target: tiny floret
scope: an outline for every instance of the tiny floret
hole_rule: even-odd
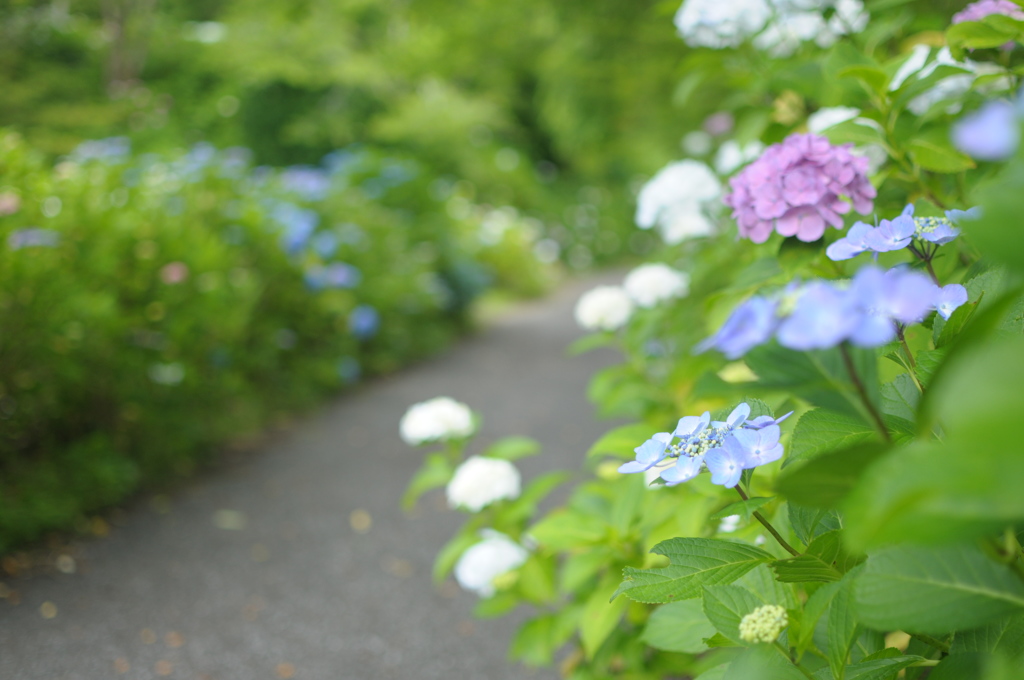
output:
[[[789,625],[787,611],[783,607],[776,605],[763,605],[743,617],[739,626],[739,632],[741,640],[753,643],[771,643],[775,641],[783,630]]]

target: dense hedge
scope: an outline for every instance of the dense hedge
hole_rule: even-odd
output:
[[[219,443],[261,427],[272,415],[305,407],[367,374],[385,372],[442,348],[466,323],[469,302],[492,283],[526,295],[543,292],[553,272],[533,255],[539,228],[510,209],[475,205],[458,185],[428,176],[414,162],[359,148],[331,155],[322,168],[252,168],[243,149],[219,151],[203,144],[175,157],[131,156],[123,139],[89,142],[53,167],[12,132],[0,132],[0,518],[0,552],[122,499],[142,484],[165,481],[187,473]]]

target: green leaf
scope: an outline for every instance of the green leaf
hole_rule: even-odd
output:
[[[1010,162],[996,175],[979,186],[973,195],[983,207],[981,219],[970,221],[968,233],[972,244],[978,248],[984,256],[994,262],[1005,263],[1017,271],[1024,271],[1024,242],[1018,238],[1017,224],[1020,214],[1020,204],[1019,187],[1024,185],[1024,163],[1018,158]]]
[[[520,569],[519,578],[517,582],[517,587],[519,591],[527,601],[540,605],[546,604],[555,600],[557,596],[557,590],[555,584],[555,566],[551,557],[545,557],[533,552]]]
[[[849,655],[858,634],[858,621],[852,606],[854,584],[859,570],[849,573],[844,577],[835,593],[829,609],[827,630],[828,638],[828,654],[829,666],[835,680],[843,680],[845,668],[848,662]]]
[[[641,636],[641,641],[657,649],[674,652],[697,654],[707,651],[709,647],[702,641],[715,633],[715,628],[704,613],[701,600],[696,599],[666,604],[659,607],[652,613]]]
[[[570,479],[572,474],[565,471],[553,471],[539,476],[531,481],[525,488],[519,497],[509,503],[502,511],[502,518],[507,521],[519,521],[529,518],[536,512],[538,504],[556,488]]]
[[[735,515],[739,515],[745,520],[749,520],[755,511],[774,500],[774,497],[754,497],[747,500],[738,501],[728,505],[711,515],[708,519],[720,519]]]
[[[610,602],[616,592],[616,579],[614,574],[608,574],[586,602],[584,607],[580,625],[580,638],[586,655],[589,660],[596,652],[618,624],[628,605],[628,601],[625,598]]]
[[[720,633],[734,643],[742,645],[747,644],[739,638],[739,625],[742,618],[764,604],[761,600],[752,593],[744,588],[733,585],[720,585],[718,586],[706,586],[703,590],[703,610],[707,618]]]
[[[881,392],[883,414],[899,417],[913,423],[916,418],[916,407],[922,394],[909,374],[900,374],[891,382],[882,385]]]
[[[643,570],[626,567],[623,574],[624,579],[614,596],[624,593],[630,598],[643,603],[660,603],[690,599],[700,596],[702,586],[727,584],[736,580],[760,564],[766,563],[774,559],[771,554],[754,546],[717,539],[689,538],[675,538],[658,544],[651,552],[667,556],[670,562],[670,566],[659,569]]]
[[[486,619],[493,618],[497,618],[505,615],[517,607],[521,602],[520,597],[513,592],[499,591],[492,597],[480,600],[474,608],[473,613],[475,617]]]
[[[787,506],[787,513],[791,527],[800,541],[806,545],[818,536],[828,531],[839,529],[840,525],[837,510],[828,508],[809,508],[790,502]]]
[[[806,412],[797,423],[790,445],[786,465],[799,461],[810,459],[827,452],[849,447],[877,437],[876,430],[859,418],[822,408]]]
[[[833,600],[841,587],[840,582],[826,584],[818,588],[808,599],[804,606],[800,625],[799,634],[796,641],[796,645],[799,650],[804,651],[809,648],[812,643],[817,623],[829,608]]]
[[[858,619],[866,625],[879,630],[899,630],[936,635],[977,627],[1024,609],[1024,584],[1005,567],[992,561],[975,548],[967,546],[929,548],[899,546],[881,550],[869,556],[862,572],[856,582],[854,594]]]
[[[795,583],[802,582],[828,582],[839,581],[843,576],[857,561],[846,554],[842,545],[842,531],[830,531],[816,538],[807,548],[803,555],[783,560],[778,560],[771,565],[779,581]]]
[[[1000,653],[1009,659],[1019,662],[1024,662],[1024,614],[1017,614],[993,621],[983,627],[962,631],[958,631],[951,645],[950,650],[950,655],[971,652]]]
[[[444,486],[451,480],[455,470],[444,454],[436,453],[428,456],[409,484],[402,499],[402,506],[404,510],[411,510],[422,495],[429,490]]]
[[[511,659],[520,661],[526,665],[536,667],[552,664],[554,653],[565,641],[558,643],[556,636],[556,630],[558,626],[558,616],[554,614],[549,614],[532,619],[521,626],[513,638],[509,650],[509,655]]]
[[[635,448],[641,445],[650,438],[655,432],[654,428],[644,423],[636,423],[616,428],[606,433],[596,442],[590,448],[587,453],[588,457],[598,455],[612,455],[620,458],[629,459],[635,458]]]
[[[951,314],[949,320],[944,323],[935,335],[934,343],[937,348],[940,348],[950,344],[964,329],[976,312],[983,296],[983,291],[977,300],[962,305]]]
[[[577,356],[596,349],[613,345],[616,337],[614,333],[593,333],[580,338],[570,344],[566,351],[567,355],[572,356]]]
[[[540,452],[541,448],[540,444],[531,438],[520,436],[504,438],[496,442],[486,449],[481,455],[485,457],[502,459],[512,461],[535,455]]]
[[[569,555],[564,562],[560,574],[560,587],[564,592],[575,593],[588,583],[611,562],[611,555],[608,549],[596,549]]]
[[[848,666],[845,671],[845,680],[893,680],[898,672],[924,660],[924,657],[912,655],[904,655],[888,658],[884,658],[862,661]]]
[[[977,167],[974,161],[968,156],[953,148],[949,141],[947,133],[943,130],[941,134],[933,134],[926,137],[917,137],[910,139],[907,143],[907,148],[913,160],[923,169],[946,174],[953,174]]]
[[[769,565],[760,565],[733,583],[748,590],[761,600],[763,604],[774,604],[790,610],[797,609],[800,605],[795,595],[793,585],[777,582]]]
[[[745,650],[731,663],[723,676],[721,680],[806,680],[805,676],[788,660],[773,647],[769,645],[756,645]]]
[[[888,447],[880,443],[868,443],[820,455],[803,464],[788,467],[782,471],[776,481],[776,490],[793,502],[808,507],[828,509],[834,508],[854,487],[866,469],[888,451]]]
[[[1003,28],[994,26],[987,22],[973,21],[968,21],[955,24],[950,26],[946,33],[946,40],[955,59],[963,59],[965,49],[991,48],[1000,46],[1014,39],[1014,32]]]
[[[884,96],[889,83],[890,78],[888,74],[880,68],[866,65],[857,65],[841,69],[837,74],[839,78],[854,78],[870,93]]]
[[[463,552],[481,540],[475,530],[465,527],[445,544],[438,553],[433,566],[432,575],[436,584],[443,581],[451,571]]]
[[[561,508],[555,510],[528,529],[527,533],[533,537],[540,545],[553,550],[571,550],[592,545],[603,541],[609,531],[610,527],[597,516],[571,509]]]

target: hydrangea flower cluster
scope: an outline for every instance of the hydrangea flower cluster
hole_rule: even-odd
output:
[[[712,170],[703,163],[693,160],[685,160],[668,164],[646,183],[639,193],[635,221],[640,228],[649,229],[656,226],[664,241],[672,246],[687,239],[709,235],[715,230],[707,214],[716,206],[722,191],[721,184]]]
[[[409,408],[400,421],[400,435],[406,443],[413,445],[464,438],[472,435],[475,430],[475,425],[472,412],[467,405],[447,397],[438,397],[418,403]]]
[[[789,624],[787,612],[783,607],[776,605],[763,605],[743,617],[739,625],[740,640],[753,643],[773,643]]]
[[[1020,143],[1022,114],[1024,110],[1024,101],[1019,98],[1016,103],[1000,100],[990,101],[978,110],[966,116],[952,128],[952,141],[958,149],[978,160],[991,161],[1000,161],[1011,158]]]
[[[901,266],[885,271],[875,267],[865,267],[849,282],[812,281],[803,284],[793,283],[774,298],[754,296],[739,306],[716,333],[695,347],[695,352],[717,349],[730,359],[737,359],[753,348],[775,338],[782,346],[799,351],[831,348],[845,341],[863,347],[877,347],[896,339],[897,328],[920,321],[933,309],[946,319],[969,298],[966,289],[957,283],[939,287],[922,273]]]
[[[491,597],[496,592],[495,579],[500,576],[522,565],[528,557],[529,553],[525,548],[503,533],[492,530],[482,530],[481,535],[483,540],[473,545],[462,554],[454,568],[454,576],[461,587],[475,593],[482,598]]]
[[[623,326],[630,318],[634,310],[633,302],[623,288],[616,286],[599,286],[585,293],[578,301],[574,311],[575,318],[578,324],[585,329],[593,331],[613,331]]]
[[[751,410],[749,404],[741,403],[731,413],[725,421],[711,421],[709,411],[700,416],[687,416],[680,419],[673,433],[658,433],[635,449],[636,459],[618,467],[620,473],[637,473],[660,468],[660,478],[671,486],[693,479],[704,469],[711,473],[713,483],[732,488],[738,483],[743,471],[778,460],[783,455],[783,448],[779,441],[781,432],[778,424],[790,414],[776,420],[768,416],[747,420]]]
[[[681,37],[690,45],[696,47],[708,47],[719,49],[738,46],[747,39],[762,30],[771,15],[771,10],[765,0],[685,0],[674,17],[675,25]]]
[[[813,241],[822,237],[828,224],[839,230],[843,225],[842,215],[850,211],[850,201],[857,212],[864,214],[872,210],[876,191],[867,178],[868,159],[850,153],[851,144],[832,146],[826,138],[812,134],[792,134],[781,143],[769,146],[759,158],[730,180],[733,191],[723,201],[734,210],[732,215],[737,221],[741,235],[757,243],[764,243],[774,230],[784,236],[795,236],[802,241]]]
[[[445,490],[449,505],[453,508],[464,508],[472,512],[478,512],[485,507],[500,500],[518,498],[521,490],[521,476],[516,467],[508,460],[479,456],[470,456],[456,470]]]
[[[686,296],[689,290],[689,276],[685,273],[661,263],[648,263],[640,266],[632,270],[624,279],[623,287],[627,294],[638,307],[645,308],[651,308],[663,301]]]
[[[955,225],[966,219],[976,219],[979,214],[978,207],[965,211],[953,210],[947,211],[945,218],[929,217],[914,217],[915,206],[909,203],[900,215],[892,220],[883,219],[876,228],[858,221],[851,227],[846,236],[837,240],[826,249],[827,256],[834,261],[838,261],[850,259],[864,252],[881,253],[904,249],[912,245],[912,241],[926,242],[935,246],[947,244],[956,238],[960,233],[960,229]]]

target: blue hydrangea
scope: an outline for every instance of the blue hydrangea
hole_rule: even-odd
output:
[[[357,306],[352,312],[348,320],[348,325],[351,332],[359,339],[363,340],[371,338],[378,332],[380,325],[380,314],[375,308],[367,304],[363,304]]]
[[[1014,154],[1020,141],[1020,112],[1017,106],[1005,100],[997,100],[988,103],[978,110],[966,116],[954,125],[952,132],[953,143],[960,150],[978,160],[993,161],[1006,160]]]
[[[730,359],[738,359],[751,349],[768,341],[776,330],[778,323],[776,313],[778,302],[755,296],[742,303],[729,317],[718,332],[700,343],[694,349],[694,353],[701,353],[710,349],[717,349]]]
[[[712,421],[708,411],[701,416],[682,417],[673,433],[658,433],[635,449],[636,458],[620,466],[619,471],[623,473],[642,472],[656,468],[660,471],[660,477],[667,485],[675,485],[692,479],[705,470],[711,473],[713,483],[731,488],[737,484],[743,471],[778,460],[784,451],[779,441],[781,433],[778,423],[791,414],[775,419],[769,416],[761,416],[752,420],[747,419],[751,410],[748,403],[740,403],[724,421]]]
[[[949,243],[961,233],[956,224],[966,219],[976,219],[978,212],[977,207],[967,211],[948,210],[945,217],[914,217],[915,208],[913,204],[908,204],[899,216],[892,220],[882,220],[876,228],[862,222],[857,222],[851,227],[846,236],[837,240],[826,249],[826,255],[833,261],[847,260],[865,252],[881,253],[909,248],[924,259],[930,259],[933,253],[927,248]]]

